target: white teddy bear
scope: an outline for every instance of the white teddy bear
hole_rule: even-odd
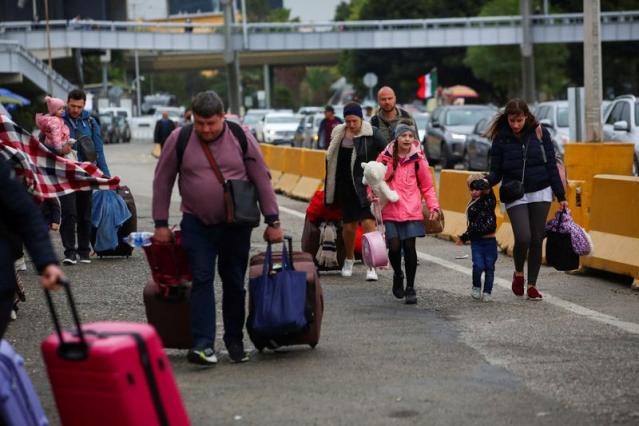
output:
[[[387,170],[387,166],[377,161],[371,161],[367,163],[363,162],[361,164],[364,171],[363,174],[363,185],[369,185],[374,193],[379,199],[381,208],[388,202],[396,202],[399,200],[399,196],[396,191],[391,190],[384,178]]]

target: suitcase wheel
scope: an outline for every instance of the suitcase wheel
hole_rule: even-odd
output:
[[[311,344],[309,345],[312,349],[316,349],[315,348],[317,344],[316,343],[315,344]]]

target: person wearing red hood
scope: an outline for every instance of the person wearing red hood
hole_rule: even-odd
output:
[[[437,220],[440,214],[440,208],[429,169],[429,165],[417,141],[415,128],[401,122],[395,127],[394,139],[378,156],[377,161],[388,166],[385,179],[391,189],[398,193],[399,201],[386,203],[382,211],[390,262],[394,272],[392,293],[398,299],[405,298],[405,304],[416,304],[417,300],[414,285],[417,266],[416,237],[425,237],[422,209],[422,196],[430,212],[429,220]],[[406,276],[402,270],[402,254],[403,252]],[[406,285],[404,288],[404,278],[406,278]]]

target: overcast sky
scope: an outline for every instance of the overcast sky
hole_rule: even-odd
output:
[[[340,0],[324,0],[320,1],[316,0],[284,0],[284,7],[290,9],[291,9],[291,18],[299,17],[302,22],[307,22],[312,21],[316,22],[325,21],[331,21],[334,17],[335,9],[340,2]]]

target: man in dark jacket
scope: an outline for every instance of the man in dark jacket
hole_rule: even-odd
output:
[[[0,160],[0,216],[0,339],[4,335],[10,316],[14,301],[14,296],[16,289],[16,279],[14,267],[15,258],[11,250],[8,229],[20,236],[41,277],[40,281],[44,288],[53,289],[58,286],[58,281],[65,277],[57,265],[57,259],[49,239],[47,227],[38,208],[21,184],[12,178],[12,170],[5,160]]]
[[[344,123],[340,118],[335,116],[335,112],[333,107],[330,105],[326,105],[324,113],[325,117],[320,123],[318,131],[318,149],[327,149],[330,143],[331,138],[331,134],[334,128],[338,125]]]
[[[164,143],[173,130],[176,128],[176,124],[169,117],[168,112],[164,111],[162,114],[162,118],[156,122],[154,133],[154,143],[158,143],[163,146]]]
[[[386,143],[390,143],[393,138],[395,128],[400,122],[417,129],[416,123],[411,115],[406,111],[396,106],[396,97],[392,88],[385,86],[378,91],[378,98],[379,108],[377,114],[372,117],[370,121],[372,126],[378,128]],[[420,136],[415,134],[418,141]]]
[[[67,265],[77,264],[78,256],[81,263],[90,263],[90,241],[91,225],[92,191],[78,191],[60,197],[62,216],[60,228],[61,237],[64,248],[64,256],[63,263]],[[83,136],[89,136],[93,142],[97,156],[96,163],[97,167],[107,176],[111,175],[106,162],[101,135],[100,126],[92,116],[84,109],[86,102],[86,94],[78,89],[74,89],[68,94],[67,109],[63,116],[65,123],[69,129],[71,137],[78,140]],[[87,161],[79,149],[77,153],[77,161]],[[76,233],[77,235],[77,247],[76,244]]]

